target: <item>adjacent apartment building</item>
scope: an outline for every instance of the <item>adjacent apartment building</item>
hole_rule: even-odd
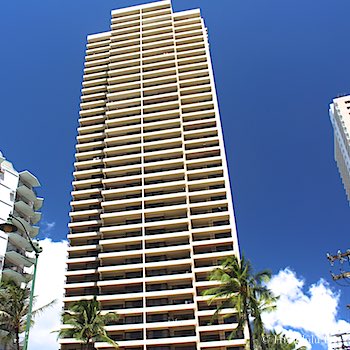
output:
[[[70,246],[67,267],[64,304],[66,308],[75,301],[97,297],[103,310],[117,312],[120,316],[119,323],[106,326],[109,335],[119,344],[121,350],[242,350],[245,344],[244,333],[229,341],[228,336],[237,325],[235,316],[224,318],[235,310],[225,309],[219,319],[211,322],[217,305],[208,305],[208,297],[203,297],[202,292],[216,283],[207,281],[208,273],[226,257],[239,253],[228,171],[208,43],[207,30],[199,10],[173,12],[170,1],[166,0],[112,11],[111,31],[88,36],[77,143],[69,229]],[[73,339],[61,339],[61,350],[78,350],[81,346]],[[98,349],[113,349],[108,343],[99,342],[94,346]]]
[[[334,131],[334,148],[335,158],[341,177],[346,193],[348,199],[350,202],[350,96],[343,96],[334,99],[332,104],[330,104],[329,114],[332,124]]]
[[[37,236],[39,229],[37,224],[41,218],[41,214],[38,210],[42,207],[43,199],[37,196],[35,188],[41,186],[36,177],[28,171],[17,172],[12,165],[0,152],[0,222],[5,222],[11,213],[14,217],[13,224],[17,226],[18,231],[7,234],[0,230],[0,276],[2,280],[10,279],[15,280],[18,284],[27,283],[31,280],[32,276],[30,270],[35,260],[29,256],[32,249],[25,235],[24,227],[32,239]]]

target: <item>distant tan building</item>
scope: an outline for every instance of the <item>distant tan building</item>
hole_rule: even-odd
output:
[[[111,31],[88,36],[84,74],[71,207],[70,243],[64,303],[67,308],[72,302],[97,296],[104,311],[115,311],[121,316],[118,324],[107,326],[108,334],[119,343],[121,350],[242,350],[246,341],[242,337],[227,341],[228,336],[237,325],[235,317],[220,317],[217,323],[211,324],[216,305],[209,306],[202,292],[216,283],[207,281],[208,273],[226,257],[239,254],[228,172],[206,29],[199,9],[173,13],[170,0],[112,11]],[[61,339],[61,350],[77,350],[81,348],[74,339]],[[110,345],[101,342],[96,344],[97,349],[112,349]],[[234,312],[227,308],[222,315]]]
[[[350,202],[350,96],[345,96],[341,97],[335,98],[330,106],[329,112],[334,131],[334,146],[335,158],[342,180],[347,196],[347,197]]]

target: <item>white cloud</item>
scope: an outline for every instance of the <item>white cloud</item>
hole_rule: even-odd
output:
[[[50,237],[51,233],[51,232],[54,228],[56,226],[56,222],[51,222],[43,221],[41,225],[41,230],[42,234],[46,237]]]
[[[35,326],[31,329],[29,339],[29,348],[32,350],[56,350],[59,348],[57,340],[57,333],[50,333],[54,330],[58,330],[60,323],[60,315],[62,308],[62,304],[65,269],[65,264],[68,244],[66,241],[58,242],[53,242],[51,239],[47,238],[40,241],[40,246],[44,249],[40,256],[38,262],[37,278],[35,288],[35,295],[37,295],[37,300],[34,309],[45,305],[55,299],[57,299],[56,304],[35,318]]]
[[[316,283],[311,285],[305,292],[305,283],[303,279],[297,277],[296,273],[287,268],[280,271],[277,275],[273,276],[268,286],[275,294],[280,296],[277,305],[277,310],[272,313],[264,315],[264,321],[267,328],[282,331],[292,339],[296,339],[300,340],[300,345],[304,345],[311,349],[311,344],[320,341],[325,341],[332,334],[350,330],[350,324],[344,320],[338,320],[337,315],[340,293],[334,292],[326,281],[321,279]],[[324,347],[326,348],[325,342]]]

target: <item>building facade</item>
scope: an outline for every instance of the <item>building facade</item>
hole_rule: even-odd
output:
[[[334,153],[336,162],[338,167],[348,200],[350,202],[350,96],[342,96],[334,99],[332,104],[330,106],[329,113],[334,132]]]
[[[13,224],[17,226],[18,231],[7,234],[0,230],[0,251],[1,267],[0,271],[2,280],[11,279],[17,282],[18,284],[30,282],[32,275],[30,269],[34,263],[34,259],[29,256],[33,250],[26,237],[23,226],[32,238],[36,237],[39,231],[37,224],[41,217],[41,213],[37,211],[42,207],[43,199],[37,196],[35,188],[41,186],[36,177],[26,170],[18,173],[10,162],[5,159],[0,152],[0,223],[4,222],[9,218],[9,214],[14,215]]]
[[[208,298],[201,293],[216,283],[207,281],[208,273],[226,257],[239,254],[228,172],[206,29],[199,10],[173,12],[169,0],[112,11],[111,31],[88,36],[76,150],[76,157],[68,238],[70,243],[67,267],[64,304],[66,308],[75,301],[97,297],[103,310],[117,312],[120,316],[119,323],[105,327],[110,335],[124,350],[240,350],[245,346],[244,334],[229,341],[228,336],[237,325],[235,317],[222,317],[235,311],[227,308],[216,322],[211,323],[216,305],[208,305]],[[61,350],[79,350],[79,344],[73,339],[61,339]],[[100,342],[94,346],[98,349],[113,349],[109,344]]]

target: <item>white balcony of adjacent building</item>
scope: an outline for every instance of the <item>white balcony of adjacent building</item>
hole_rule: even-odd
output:
[[[21,235],[19,231],[15,232],[12,232],[8,234],[8,239],[11,244],[16,247],[20,249],[25,249],[26,251],[31,252],[33,251],[33,249],[27,238]]]
[[[18,272],[16,269],[10,268],[4,268],[2,271],[2,280],[9,281],[14,281],[19,285],[23,283],[27,283],[32,279],[32,275],[30,274]]]
[[[24,184],[19,183],[19,185],[17,189],[17,193],[27,201],[33,203],[34,209],[34,210],[38,210],[42,207],[43,203],[43,198],[37,197],[36,193],[30,188]]]
[[[98,133],[93,133],[85,135],[80,135],[76,137],[77,140],[79,144],[84,143],[89,143],[101,141],[104,139],[104,132],[96,132]]]
[[[36,177],[28,171],[26,170],[19,173],[20,182],[21,181],[26,184],[27,184],[31,187],[39,187],[41,186],[40,183]]]
[[[34,221],[38,217],[40,213],[36,213],[34,207],[34,202],[32,202],[28,201],[28,203],[18,198],[15,203],[14,205],[14,209],[22,216],[27,219],[34,219]],[[38,222],[36,220],[36,222],[32,222],[34,223]]]
[[[5,255],[5,262],[9,262],[12,264],[16,266],[23,267],[30,267],[34,264],[35,260],[34,258],[30,258],[23,255],[25,253],[20,253],[15,250],[8,250]],[[9,246],[8,249],[11,249]]]
[[[93,168],[103,168],[103,160],[102,158],[97,156],[92,159],[83,161],[78,161],[74,162],[74,166],[76,171],[81,170],[87,170]]]
[[[22,224],[23,225],[30,236],[32,238],[33,238],[37,235],[39,231],[39,227],[37,226],[32,226],[31,223],[30,223],[16,214],[16,212],[14,212],[14,216],[16,217],[16,220],[13,220],[13,224],[18,228],[18,230],[22,232],[23,230]],[[20,223],[18,222],[19,220],[20,222]]]

